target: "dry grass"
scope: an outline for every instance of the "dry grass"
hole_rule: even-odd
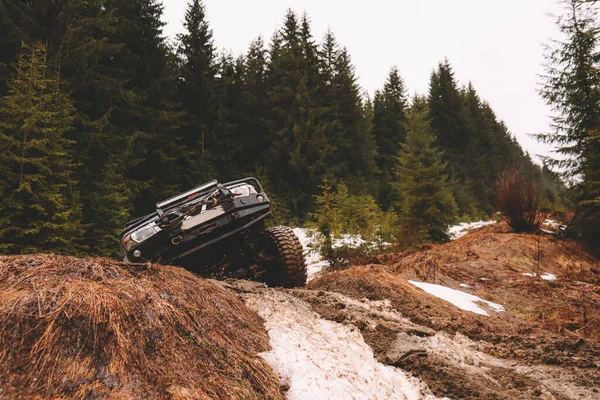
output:
[[[282,399],[277,378],[256,353],[268,350],[269,341],[260,318],[249,310],[233,295],[211,281],[204,280],[180,268],[126,265],[105,259],[83,259],[53,256],[22,256],[18,257],[0,257],[0,398],[143,398],[202,399],[217,398],[250,399]]]

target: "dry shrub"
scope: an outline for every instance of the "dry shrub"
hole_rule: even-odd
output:
[[[519,169],[512,168],[506,171],[500,175],[494,186],[494,195],[496,206],[502,213],[507,222],[516,233],[528,232],[529,233],[538,231],[541,225],[548,215],[543,212],[545,202],[542,191],[536,184]]]
[[[268,350],[269,341],[260,318],[248,309],[232,294],[213,282],[202,279],[180,268],[126,265],[106,259],[83,259],[53,256],[0,257],[0,398],[107,398],[124,399],[143,398],[204,399],[221,398],[244,399],[282,399],[277,378],[257,353]]]

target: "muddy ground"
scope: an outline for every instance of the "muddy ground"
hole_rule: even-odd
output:
[[[303,289],[284,291],[308,306],[323,319],[358,328],[379,362],[407,371],[427,385],[435,396],[458,399],[600,399],[600,297],[598,261],[586,253],[576,244],[548,235],[516,235],[509,232],[504,224],[476,231],[452,243],[424,248],[419,251],[387,255],[371,265],[353,266],[347,269],[323,274]],[[489,317],[461,310],[452,304],[428,294],[409,283],[409,279],[439,284],[466,292],[503,305],[507,312],[496,313],[490,309]],[[260,295],[262,291],[274,290],[255,286],[234,289],[241,293]],[[553,273],[558,279],[549,281],[538,278],[541,273]]]

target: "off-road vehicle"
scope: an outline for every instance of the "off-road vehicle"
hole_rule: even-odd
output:
[[[214,180],[156,204],[155,212],[127,223],[121,234],[121,250],[125,261],[137,263],[149,261],[164,264],[179,265],[205,276],[221,278],[230,277],[262,281],[271,286],[294,287],[303,286],[306,281],[306,266],[300,241],[291,229],[285,226],[265,228],[265,220],[271,216],[271,203],[257,179],[248,178],[237,181],[221,184]]]

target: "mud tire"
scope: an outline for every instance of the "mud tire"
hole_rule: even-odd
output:
[[[265,231],[265,239],[266,251],[270,257],[270,261],[267,262],[267,269],[264,280],[267,285],[272,287],[274,286],[288,288],[302,287],[306,284],[307,276],[306,266],[301,243],[291,228],[284,226],[279,226],[270,228]]]

